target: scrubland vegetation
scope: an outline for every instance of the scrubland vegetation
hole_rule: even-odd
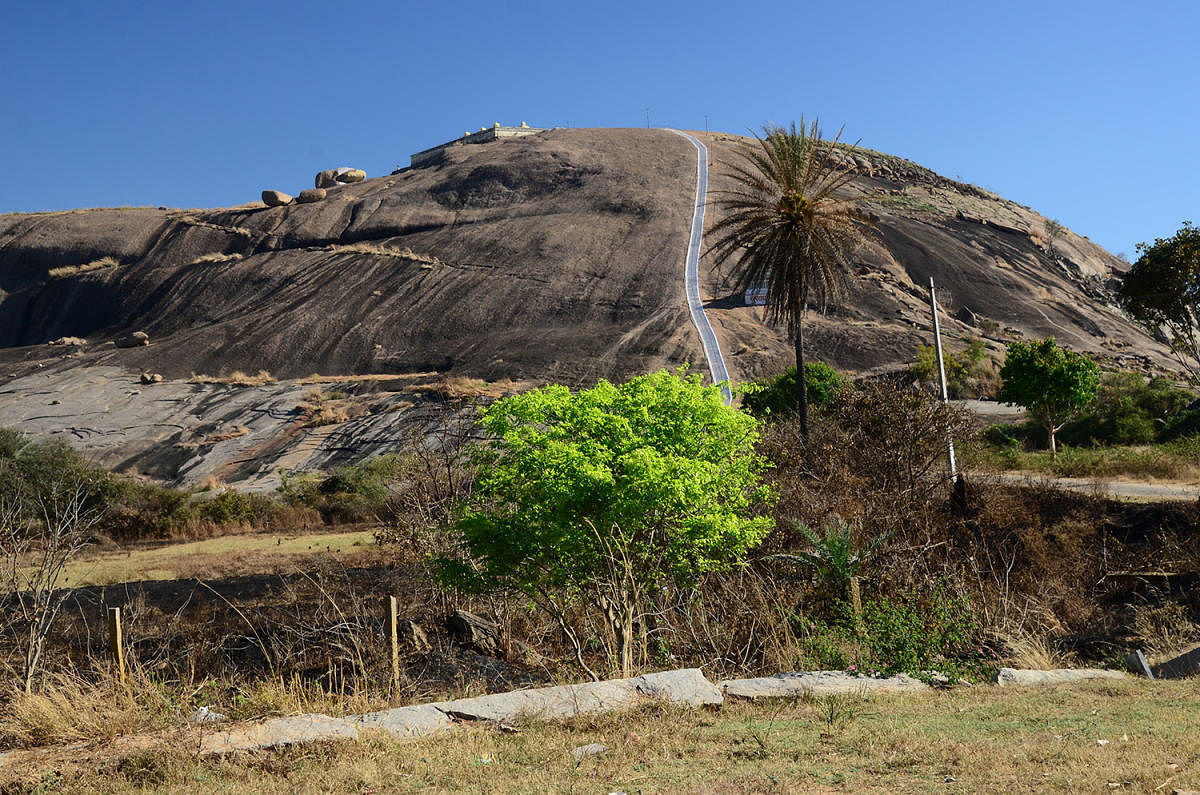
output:
[[[1200,509],[1194,504],[1131,505],[1043,486],[1013,487],[972,480],[965,491],[952,492],[944,461],[946,437],[970,441],[977,421],[919,391],[882,382],[856,384],[811,363],[806,369],[812,415],[806,437],[794,412],[763,409],[772,391],[794,390],[794,373],[746,397],[765,420],[722,405],[718,390],[667,372],[574,394],[556,386],[481,405],[450,397],[439,427],[413,436],[404,450],[322,474],[288,474],[275,495],[179,490],[97,470],[63,445],[35,442],[15,431],[0,432],[0,516],[4,521],[4,671],[9,684],[0,707],[0,748],[41,745],[168,729],[201,705],[237,718],[312,711],[340,714],[531,684],[697,665],[713,679],[819,668],[982,682],[1002,663],[1035,666],[1081,663],[1117,665],[1130,647],[1165,653],[1197,637]],[[880,724],[877,705],[852,699],[842,706],[809,701],[779,708],[788,739],[770,740],[771,730],[735,731],[736,722],[762,723],[764,713],[742,706],[681,735],[690,753],[726,760],[713,781],[743,780],[740,752],[762,755],[788,781],[826,782],[815,759],[846,759],[861,743],[822,738],[821,720],[853,727],[832,736],[878,731],[911,748],[921,709],[897,702],[912,722]],[[231,539],[205,566],[137,577],[119,587],[75,586],[69,565],[121,547],[131,556],[176,541],[220,536]],[[1168,411],[1184,399],[1164,383],[1106,377],[1088,427],[1128,434],[1140,412]],[[403,615],[423,631],[406,646],[398,690],[393,684],[384,633],[384,598],[399,596]],[[336,759],[329,782],[399,770],[434,784],[450,774],[387,766],[370,743]],[[483,655],[442,628],[453,609],[468,609],[499,625],[499,649]],[[145,758],[127,782],[183,784],[201,765],[170,748]],[[123,606],[131,680],[118,684],[106,656],[102,610]],[[525,740],[498,746],[484,733],[453,740],[514,770],[541,758]],[[205,776],[250,787],[269,773],[251,762],[203,767]],[[580,731],[570,725],[529,730],[529,741],[555,749]],[[320,532],[370,531],[376,543],[325,549]],[[239,537],[277,536],[279,554],[255,545],[253,563],[236,564]],[[604,781],[625,780],[624,753],[645,754],[635,742],[612,756]],[[962,696],[965,710],[1003,710],[990,696]],[[334,390],[313,389],[313,411],[339,400]],[[308,769],[302,758],[284,753],[279,769]],[[710,780],[679,771],[680,786],[704,786]],[[630,731],[654,733],[661,718],[651,715]],[[644,764],[657,771],[673,755],[654,752]],[[1165,570],[1172,576],[1147,581],[1129,574]],[[1030,701],[1018,721],[1032,720],[1040,706]],[[785,750],[811,733],[808,750]],[[1058,454],[1060,466],[1075,453],[1069,443]],[[1154,760],[1135,775],[1159,776]]]

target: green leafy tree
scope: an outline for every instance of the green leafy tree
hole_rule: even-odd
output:
[[[479,474],[471,498],[461,507],[454,526],[467,556],[437,562],[442,583],[473,593],[518,592],[555,617],[574,647],[577,662],[595,678],[584,659],[581,634],[570,608],[581,603],[598,614],[608,633],[609,648],[623,675],[630,675],[634,658],[635,626],[643,627],[663,587],[692,587],[703,574],[742,565],[747,551],[762,541],[773,522],[754,515],[756,505],[770,500],[770,492],[759,480],[766,462],[755,453],[756,419],[723,403],[719,387],[702,385],[699,377],[661,371],[618,386],[602,380],[595,387],[573,394],[565,386],[553,385],[496,401],[479,420],[490,439],[473,453]]]
[[[797,372],[805,372],[803,322],[810,299],[825,300],[838,292],[853,249],[866,240],[871,221],[851,202],[835,194],[856,176],[853,170],[839,167],[838,145],[841,132],[831,140],[824,140],[816,120],[806,127],[802,118],[799,127],[794,123],[788,128],[767,126],[755,145],[746,145],[739,151],[741,161],[725,164],[737,187],[717,194],[716,205],[726,213],[713,228],[711,252],[718,267],[735,260],[735,283],[740,290],[767,286],[767,315],[772,323],[785,322],[794,345]],[[808,394],[798,381],[795,394],[803,439],[808,437]]]
[[[742,407],[757,417],[780,416],[796,410],[796,367],[789,367],[785,372],[778,376],[742,385]],[[826,405],[836,397],[846,384],[846,380],[833,368],[823,362],[809,362],[804,365],[808,404],[819,406]]]
[[[1181,365],[1195,378],[1200,378],[1200,229],[1187,221],[1173,237],[1156,239],[1153,244],[1139,243],[1136,248],[1141,255],[1126,275],[1118,292],[1118,300],[1130,317],[1154,336],[1167,342]]]
[[[1056,455],[1056,433],[1066,423],[1076,416],[1095,400],[1100,382],[1099,367],[1089,358],[1057,345],[1053,337],[1029,342],[1014,341],[1007,346],[1005,363],[999,372],[1003,382],[998,395],[999,400],[1019,405],[1027,409],[1046,431],[1052,456]]]

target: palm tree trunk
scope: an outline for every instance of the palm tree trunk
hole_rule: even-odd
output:
[[[794,340],[797,376],[796,383],[796,399],[800,422],[801,435],[803,442],[807,444],[809,435],[808,414],[808,405],[806,383],[803,338],[803,320],[797,317],[795,324]]]

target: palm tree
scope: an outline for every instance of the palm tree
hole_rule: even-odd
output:
[[[803,439],[808,439],[808,417],[804,370],[803,319],[811,297],[824,303],[839,292],[851,250],[867,240],[871,221],[850,202],[834,195],[856,175],[852,169],[840,168],[836,152],[842,131],[831,140],[824,140],[816,120],[806,127],[802,117],[799,127],[793,122],[789,128],[766,125],[762,138],[756,135],[757,145],[743,144],[739,162],[725,163],[738,187],[717,193],[716,205],[726,212],[710,233],[716,239],[709,248],[717,268],[736,258],[733,277],[737,289],[767,286],[767,318],[772,323],[786,321],[795,349],[797,372],[796,397]]]

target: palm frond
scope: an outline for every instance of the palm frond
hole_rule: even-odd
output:
[[[855,177],[854,170],[841,168],[838,150],[842,131],[829,140],[823,138],[817,121],[806,126],[803,119],[787,128],[769,125],[755,143],[742,146],[734,162],[723,163],[735,185],[734,189],[714,192],[715,202],[724,214],[711,231],[709,251],[717,269],[733,263],[730,277],[738,291],[762,285],[767,287],[767,316],[772,323],[787,321],[792,329],[801,320],[811,299],[824,302],[839,295],[852,251],[866,241],[871,222],[853,204],[834,195]]]

